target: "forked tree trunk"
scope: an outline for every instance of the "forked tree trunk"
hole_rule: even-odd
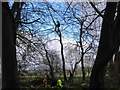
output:
[[[107,6],[106,7],[104,16],[102,25],[101,34],[98,50],[97,56],[92,70],[90,81],[90,89],[93,90],[93,87],[96,90],[100,89],[101,88],[105,88],[104,83],[104,77],[106,66],[110,60],[117,49],[118,45],[117,40],[120,27],[119,28],[120,24],[117,22],[120,22],[120,19],[118,19],[119,15],[119,13],[117,16],[115,22],[114,20],[116,9],[117,4],[116,2],[112,3],[114,2],[107,2]]]
[[[48,63],[49,66],[51,79],[55,80],[55,77],[53,67],[51,64],[48,53],[47,49],[46,49],[44,44],[43,43],[44,50],[45,48],[46,56]]]

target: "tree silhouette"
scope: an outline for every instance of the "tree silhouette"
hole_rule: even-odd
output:
[[[100,88],[105,88],[104,82],[105,70],[108,63],[111,59],[115,53],[118,49],[119,43],[119,34],[120,24],[119,26],[120,18],[120,3],[114,2],[107,2],[107,3],[104,15],[101,17],[103,17],[103,21],[101,30],[101,34],[98,50],[97,56],[95,61],[94,64],[91,75],[90,82],[90,88],[93,90],[93,88],[97,89],[98,90]],[[117,8],[117,12],[116,10]]]
[[[11,10],[8,4],[8,2],[2,2],[2,17],[3,15],[2,22],[2,89],[15,88],[19,89],[19,81],[17,67],[16,52],[16,31],[18,27],[18,24],[15,22],[18,22],[20,18],[20,12],[22,8],[23,3],[18,2],[13,4],[12,9]],[[16,12],[16,16],[14,15]]]

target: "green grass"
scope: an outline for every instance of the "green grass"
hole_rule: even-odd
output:
[[[20,80],[21,86],[25,88],[26,86],[27,90],[38,89],[36,90],[41,90],[41,89],[46,90],[47,88],[43,85],[36,85],[38,86],[31,85],[31,81],[38,79],[40,77],[35,77],[30,76],[26,77],[21,77]],[[84,83],[80,83],[82,82],[82,77],[74,77],[74,81],[72,82],[64,82],[64,88],[88,88],[89,84],[89,77],[86,77],[86,78]],[[51,87],[47,87],[50,89],[51,89]],[[60,78],[63,80],[63,77]],[[54,88],[56,88],[55,86]],[[44,88],[45,88],[46,89],[44,89]],[[52,89],[53,89],[53,88],[52,87]]]

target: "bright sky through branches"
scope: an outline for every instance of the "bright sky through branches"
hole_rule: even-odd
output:
[[[94,10],[90,5],[91,4],[86,3],[84,7],[83,4],[84,3],[72,3],[72,4],[65,2],[27,2],[23,7],[21,14],[21,22],[30,22],[35,21],[33,23],[27,24],[22,23],[22,24],[19,28],[20,31],[25,31],[26,33],[30,33],[27,35],[33,35],[33,39],[31,38],[24,36],[25,37],[33,41],[33,43],[37,43],[40,41],[34,40],[34,39],[43,38],[47,38],[45,39],[43,39],[43,43],[44,43],[47,45],[48,49],[48,50],[52,50],[52,49],[57,51],[60,52],[60,47],[59,38],[55,31],[55,29],[54,20],[55,22],[59,21],[60,23],[60,30],[62,34],[62,41],[64,45],[64,50],[66,45],[67,47],[69,42],[72,46],[73,44],[76,45],[80,42],[80,32],[82,32],[82,36],[81,38],[84,50],[84,52],[86,48],[93,45],[93,46],[97,46],[98,44],[98,43],[99,36],[97,36],[100,29],[100,27],[102,19],[100,18],[96,19],[94,23],[92,23],[90,27],[86,29],[86,28],[92,21],[97,15]],[[84,19],[85,21],[82,31],[81,30],[81,23]],[[99,6],[98,7],[101,12],[104,5],[101,5]],[[33,55],[36,59],[36,60],[40,58],[34,56],[37,56],[35,55],[40,56],[38,52],[38,55],[37,54]],[[46,44],[46,40],[50,43]],[[58,41],[55,41],[55,39],[58,39]],[[95,50],[91,50],[92,53]],[[94,45],[92,44],[90,43],[94,43]],[[35,62],[30,61],[33,63]],[[102,6],[102,8],[100,7],[101,6]],[[49,41],[51,40],[52,42]],[[35,60],[34,58],[33,61]],[[34,20],[38,20],[36,21]],[[97,37],[98,39],[96,39]],[[39,46],[38,48],[40,48]],[[98,21],[99,20],[101,21]]]
[[[45,1],[50,2],[72,2],[70,1],[75,2],[89,2],[89,1],[89,0],[17,0],[13,0],[16,2],[47,2]],[[90,1],[91,1],[94,2],[107,2],[105,1],[110,2],[118,2],[120,0],[91,0]],[[11,0],[0,0],[0,1],[5,2],[9,2]]]

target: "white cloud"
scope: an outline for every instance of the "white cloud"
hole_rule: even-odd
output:
[[[50,42],[48,42],[48,45],[49,49],[54,49],[52,50],[60,51],[61,46],[59,40],[59,38],[57,38],[53,40],[50,40]],[[75,44],[75,41],[71,39],[67,38],[63,38],[62,41],[65,48],[65,45],[69,43],[74,44]]]

